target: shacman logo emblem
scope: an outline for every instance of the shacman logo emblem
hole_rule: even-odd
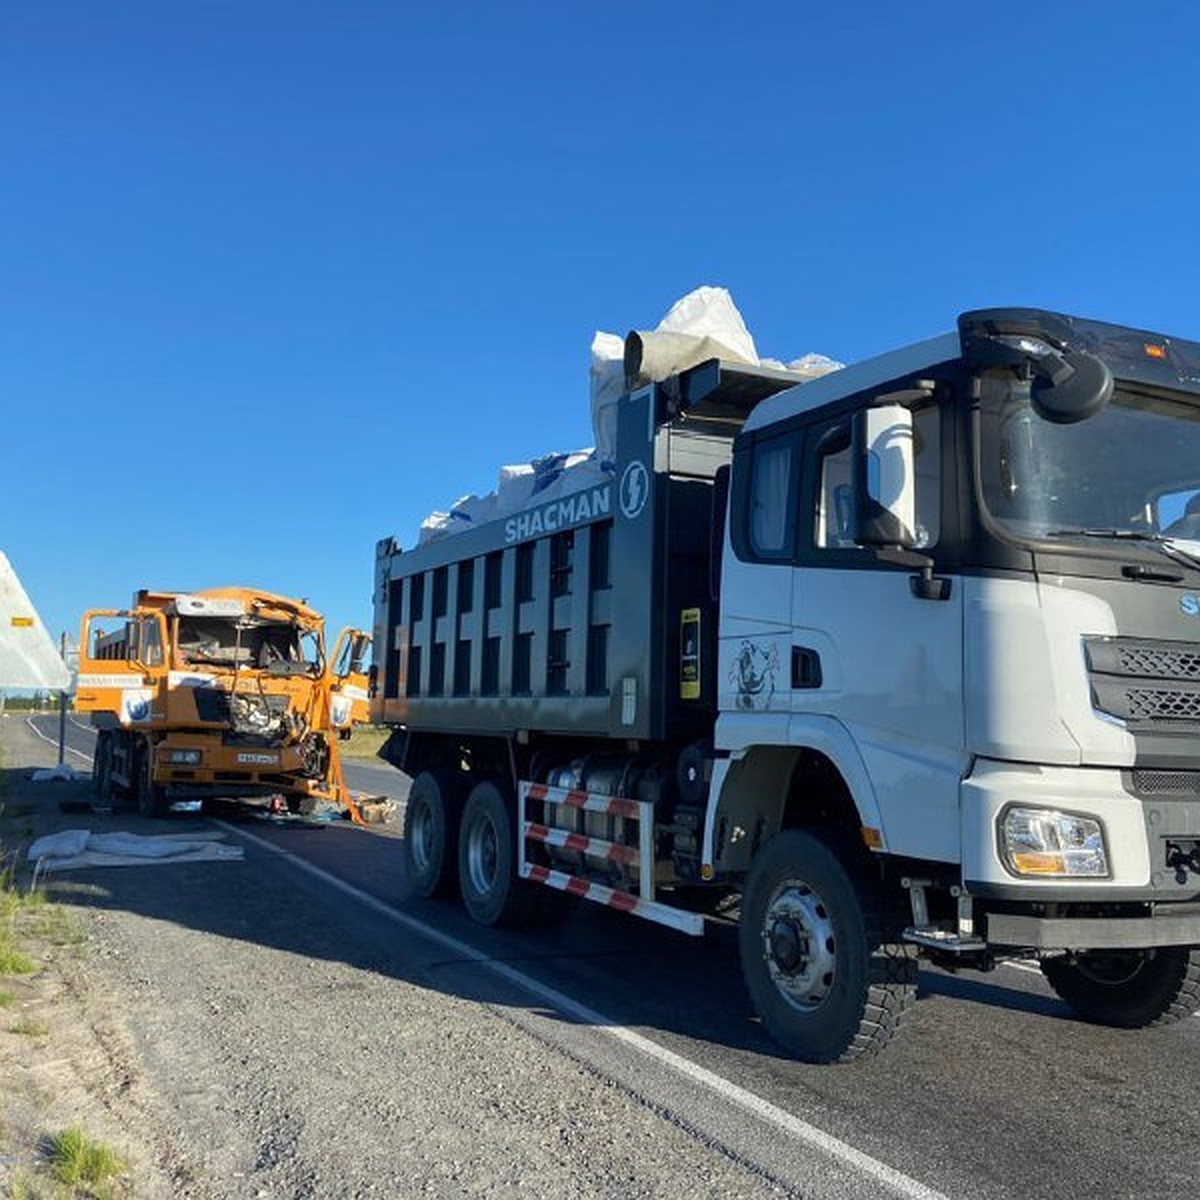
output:
[[[1186,593],[1180,597],[1179,604],[1180,610],[1184,615],[1196,617],[1200,615],[1200,597],[1193,593]]]
[[[622,513],[629,519],[636,518],[644,508],[649,492],[649,481],[647,469],[640,461],[634,461],[628,465],[622,476],[620,486],[620,501]]]

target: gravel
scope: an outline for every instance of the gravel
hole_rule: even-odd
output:
[[[62,1105],[113,1137],[136,1163],[135,1195],[149,1197],[284,1197],[509,1196],[539,1197],[780,1196],[784,1188],[640,1100],[635,1092],[576,1060],[506,1015],[503,1004],[473,997],[461,963],[447,974],[444,953],[394,928],[388,933],[277,858],[249,848],[245,862],[136,867],[65,874],[50,885],[79,915],[86,938],[84,957],[47,965],[47,977],[62,980],[55,1006],[59,1027],[34,1054],[58,1060]],[[135,817],[63,814],[57,801],[86,795],[86,784],[28,785],[10,770],[10,778],[37,807],[38,830],[82,826],[145,830]],[[10,716],[0,731],[10,768],[51,762],[52,748],[35,743]],[[39,1122],[26,1120],[5,1135],[32,1138]]]

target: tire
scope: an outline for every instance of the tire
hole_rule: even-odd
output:
[[[93,784],[96,798],[95,807],[101,809],[112,809],[114,797],[114,787],[112,779],[113,749],[111,732],[105,730],[98,733],[93,766]]]
[[[507,787],[493,780],[485,780],[475,784],[464,807],[458,842],[458,876],[463,903],[472,919],[486,926],[509,926],[529,923],[538,915],[542,889],[519,878],[517,873],[515,804]]]
[[[140,744],[136,749],[134,794],[139,815],[148,818],[158,818],[166,815],[167,807],[164,787],[153,784],[153,748],[148,741]]]
[[[1056,993],[1084,1019],[1097,1024],[1132,1029],[1173,1023],[1200,1010],[1200,948],[1167,947],[1148,950],[1096,951],[1081,954],[1070,960],[1061,957],[1042,961],[1042,973]]]
[[[811,1063],[844,1062],[878,1052],[898,1030],[916,998],[918,966],[915,947],[898,941],[904,917],[898,905],[888,903],[853,847],[832,842],[819,832],[788,830],[773,837],[756,856],[743,897],[739,938],[743,975],[749,994],[767,1032],[796,1058]]]
[[[428,898],[453,896],[457,889],[457,844],[463,782],[461,777],[452,772],[427,771],[419,774],[413,782],[406,805],[403,832],[407,875],[416,894]]]

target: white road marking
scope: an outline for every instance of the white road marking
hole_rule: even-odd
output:
[[[287,850],[242,828],[217,820],[215,824],[289,861],[295,866],[397,924],[444,947],[456,957],[470,960],[542,1000],[563,1014],[581,1022],[652,1059],[755,1116],[901,1195],[916,1200],[948,1200],[944,1195],[778,1107],[759,1096],[677,1054],[503,962],[493,960],[471,946],[396,909]]]
[[[59,744],[57,739],[51,738],[47,736],[38,729],[34,722],[32,717],[26,717],[26,723],[32,732],[40,739],[57,748]],[[92,757],[69,746],[64,746],[65,752],[74,754],[90,764],[94,761]]]
[[[97,731],[93,726],[84,724],[71,717],[68,717],[68,722],[78,729],[88,734],[95,735]]]

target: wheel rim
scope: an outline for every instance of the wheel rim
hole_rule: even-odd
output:
[[[493,822],[485,815],[481,815],[472,824],[468,832],[467,845],[467,875],[472,888],[478,895],[489,895],[495,887],[499,855],[497,833]]]
[[[820,1007],[832,988],[836,972],[836,947],[833,924],[821,897],[801,880],[787,880],[774,890],[765,912],[762,928],[763,951],[771,979],[783,999],[799,1012],[810,1012]]]
[[[414,810],[410,826],[410,852],[415,868],[422,873],[428,870],[433,863],[434,849],[434,823],[431,810],[426,804],[420,804]]]

